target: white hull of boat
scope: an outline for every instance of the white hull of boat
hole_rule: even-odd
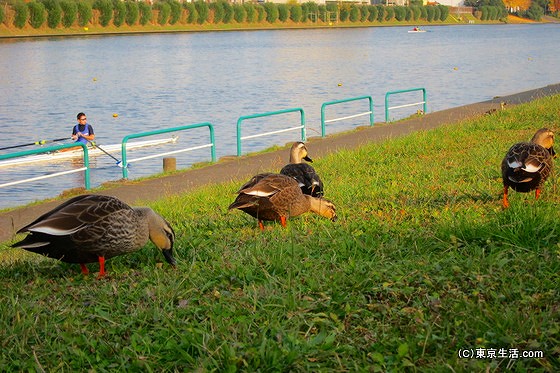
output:
[[[83,151],[81,148],[78,150],[64,151],[62,152],[46,153],[21,157],[2,161],[0,161],[0,168],[26,165],[38,162],[48,162],[66,160],[82,157]],[[127,142],[127,150],[160,145],[177,142],[178,136],[173,136],[173,137],[155,140],[135,141]],[[120,155],[122,143],[116,144],[100,145],[103,150],[114,155],[113,153],[116,152]],[[106,154],[99,148],[95,147],[90,147],[88,150],[88,156],[93,157]]]

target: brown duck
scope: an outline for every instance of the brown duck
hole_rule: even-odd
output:
[[[315,197],[321,197],[324,193],[324,186],[319,176],[313,167],[307,163],[303,163],[302,160],[309,162],[314,162],[308,155],[308,151],[306,145],[302,142],[295,142],[290,149],[290,156],[289,163],[281,169],[280,174],[292,177],[297,180],[303,193]]]
[[[317,214],[332,220],[336,220],[336,210],[334,204],[327,200],[303,194],[297,181],[290,177],[280,174],[260,174],[255,176],[238,191],[238,195],[234,202],[229,206],[229,209],[237,208],[258,219],[259,225],[262,231],[264,228],[262,221],[280,221],[282,226],[286,227],[286,220],[291,217],[297,216],[310,211]]]
[[[83,195],[72,198],[19,230],[18,233],[29,233],[24,239],[12,246],[70,263],[79,263],[84,274],[89,273],[85,263],[100,262],[99,278],[105,275],[105,260],[112,257],[136,251],[145,245],[149,239],[161,250],[167,262],[174,266],[176,263],[172,253],[175,235],[173,230],[167,221],[148,207],[131,207],[114,197],[99,195]]]
[[[525,193],[535,190],[535,198],[538,199],[540,195],[542,187],[552,170],[553,166],[553,157],[555,154],[553,147],[554,141],[554,134],[549,128],[541,128],[535,134],[530,142],[523,142],[515,144],[509,149],[503,160],[501,165],[503,185],[503,208],[509,207],[508,192],[509,187],[518,192]]]

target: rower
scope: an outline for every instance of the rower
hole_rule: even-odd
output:
[[[95,136],[93,128],[90,124],[87,123],[87,119],[86,115],[82,112],[77,114],[78,125],[77,123],[73,128],[72,134],[71,138],[77,142],[81,142],[85,144],[94,140]]]

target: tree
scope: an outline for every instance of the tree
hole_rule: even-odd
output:
[[[223,3],[222,1],[218,1],[210,4],[210,9],[213,9],[214,13],[213,19],[213,23],[216,24],[222,22],[224,15],[224,10]]]
[[[256,21],[257,17],[257,12],[255,6],[251,3],[244,3],[243,6],[245,10],[247,15],[246,18],[247,22],[252,23],[253,23]]]
[[[448,18],[449,14],[449,7],[447,6],[442,5],[438,5],[438,7],[440,10],[440,21],[444,21]]]
[[[377,7],[376,5],[377,11],[377,19],[379,22],[383,22],[384,18],[385,11],[385,7],[383,6],[378,5]]]
[[[207,3],[202,0],[198,0],[195,2],[195,6],[198,14],[198,18],[197,20],[198,24],[203,24],[208,21],[209,13],[209,7]]]
[[[297,4],[293,4],[290,8],[290,18],[293,22],[297,23],[301,21],[302,14],[302,10],[301,5]]]
[[[534,2],[533,2],[529,8],[525,13],[525,17],[539,22],[544,14],[544,12],[543,8]]]
[[[33,1],[27,4],[28,9],[29,13],[29,22],[32,27],[36,29],[41,27],[45,21],[45,11],[46,13],[45,7],[43,3]]]
[[[187,17],[186,22],[190,24],[194,24],[197,21],[198,17],[198,13],[194,4],[195,3],[189,2],[183,2],[183,6],[187,11]]]
[[[113,14],[113,6],[110,0],[96,0],[93,5],[93,8],[99,11],[100,13],[99,21],[101,25],[101,26],[105,27],[108,26],[110,21],[111,21]]]
[[[171,6],[166,2],[155,3],[155,8],[159,10],[158,17],[158,24],[162,25],[162,26],[167,24],[168,22],[171,11]]]
[[[139,9],[138,4],[137,2],[129,0],[125,2],[126,8],[126,16],[125,21],[127,25],[131,26],[135,25],[138,21],[139,17]]]
[[[180,3],[176,0],[167,0],[168,3],[170,7],[170,14],[169,21],[168,21],[170,25],[175,25],[180,19],[182,12],[182,7]]]
[[[287,4],[283,3],[284,4],[278,4],[278,9],[279,15],[278,19],[282,22],[286,22],[288,20],[289,16],[289,7]]]
[[[268,23],[275,23],[278,19],[279,14],[278,13],[278,8],[276,4],[271,2],[268,2],[263,5],[263,7],[266,13],[266,19]]]
[[[43,3],[47,11],[47,23],[49,27],[53,29],[58,27],[61,22],[62,16],[62,10],[58,1],[56,0],[42,0]]]
[[[73,25],[77,18],[78,7],[76,2],[71,0],[61,0],[60,4],[62,11],[62,25],[67,28],[71,27]]]
[[[91,20],[93,15],[92,8],[89,2],[88,2],[84,0],[81,0],[77,2],[77,9],[78,25],[81,27],[85,27]]]
[[[20,29],[24,27],[27,22],[29,11],[27,5],[23,2],[17,2],[14,6],[15,15],[14,18],[13,23],[15,27],[20,28]]]
[[[360,18],[360,10],[357,5],[353,4],[352,6],[351,4],[349,15],[349,20],[352,22],[357,22]]]
[[[145,25],[152,20],[152,9],[150,4],[146,2],[140,2],[138,3],[139,15],[139,23],[144,26]]]
[[[369,12],[369,8],[367,5],[363,5],[359,7],[360,11],[360,20],[361,22],[365,22],[368,20]]]
[[[119,0],[114,0],[113,5],[114,9],[113,16],[113,24],[117,27],[119,27],[123,25],[125,21],[126,13],[126,4],[123,2]]]
[[[234,15],[234,19],[237,23],[241,23],[245,22],[247,15],[246,11],[242,4],[237,4],[237,3],[233,5]]]
[[[368,20],[369,22],[373,22],[378,19],[377,18],[378,14],[378,10],[376,6],[371,5],[369,6],[368,7],[369,11]]]

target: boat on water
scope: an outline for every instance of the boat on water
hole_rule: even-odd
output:
[[[0,168],[11,167],[33,164],[39,162],[48,162],[68,160],[76,158],[81,158],[83,154],[82,147],[76,150],[73,150],[32,155],[9,159],[0,161]],[[176,143],[178,139],[178,135],[166,138],[141,141],[132,141],[126,143],[126,148],[128,150],[161,145],[171,143]],[[100,147],[93,146],[88,148],[88,156],[93,157],[114,152],[120,152],[122,148],[122,143],[117,144],[99,145]]]
[[[420,27],[416,27],[411,30],[408,30],[408,33],[423,33],[427,31],[423,29],[420,28]]]

